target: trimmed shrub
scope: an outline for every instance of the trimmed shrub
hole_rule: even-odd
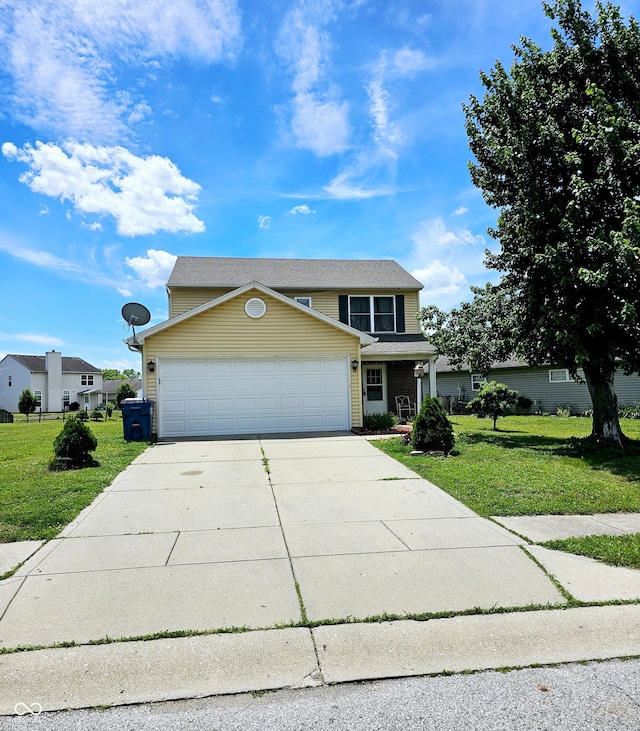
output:
[[[427,397],[422,402],[419,413],[413,423],[412,442],[414,449],[424,451],[442,451],[447,455],[453,448],[455,439],[452,426],[444,409],[439,399],[434,397]]]
[[[75,401],[70,403],[68,407],[68,411],[78,411],[80,407],[80,406],[79,402]]]
[[[63,428],[54,441],[54,452],[57,458],[56,463],[58,469],[65,464],[69,467],[77,468],[87,466],[92,463],[91,452],[97,448],[97,440],[87,425],[77,418],[70,418],[65,423]]]
[[[364,429],[368,431],[382,431],[390,429],[398,423],[398,417],[391,413],[381,413],[379,414],[368,414],[364,415],[363,424]]]

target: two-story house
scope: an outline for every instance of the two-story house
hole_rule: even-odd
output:
[[[68,408],[70,403],[77,402],[84,410],[92,410],[102,402],[102,371],[81,358],[63,356],[60,352],[53,350],[43,355],[30,355],[8,354],[0,362],[0,407],[12,413],[18,412],[18,400],[23,390],[27,388],[33,392],[38,403],[38,408],[45,412],[58,412]]]
[[[156,401],[153,430],[160,437],[346,429],[361,426],[366,413],[395,411],[395,395],[408,395],[415,403],[418,388],[414,372],[415,364],[435,362],[435,352],[422,335],[416,317],[421,283],[392,260],[320,260],[196,257],[179,257],[167,284],[170,319],[124,341],[142,353],[146,396]],[[435,393],[435,368],[430,367],[423,391]]]

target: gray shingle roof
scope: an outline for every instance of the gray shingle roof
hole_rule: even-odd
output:
[[[97,368],[79,357],[68,357],[62,356],[62,372],[75,373],[102,373],[101,369]],[[45,372],[45,356],[10,354],[6,357],[11,357],[24,367],[33,372]]]
[[[192,257],[184,256],[178,258],[168,282],[168,287],[226,287],[235,288],[254,281],[275,289],[292,289],[314,291],[325,289],[342,289],[355,290],[392,289],[419,290],[424,286],[394,260],[289,259],[218,257]]]
[[[380,335],[378,342],[362,347],[362,355],[368,357],[372,355],[389,355],[426,356],[434,354],[435,349],[421,334],[407,334],[403,335]]]
[[[103,381],[102,387],[102,391],[108,394],[115,394],[118,388],[121,384],[126,382],[130,384],[134,390],[138,391],[142,389],[142,379],[122,380],[107,380]]]
[[[465,363],[458,367],[453,367],[446,356],[439,356],[436,361],[436,373],[456,372],[459,371],[467,372],[471,371],[469,365]],[[509,361],[495,362],[491,364],[491,369],[508,368],[528,367],[528,363],[514,359],[507,360]]]

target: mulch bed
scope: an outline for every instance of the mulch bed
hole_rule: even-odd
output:
[[[356,434],[361,436],[382,435],[400,435],[406,433],[411,433],[412,429],[412,425],[408,424],[403,425],[397,425],[385,430],[366,430],[362,428],[353,427],[351,431]]]

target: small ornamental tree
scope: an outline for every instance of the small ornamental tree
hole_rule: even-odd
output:
[[[20,393],[18,404],[18,409],[20,413],[25,415],[28,422],[29,419],[29,414],[34,413],[37,406],[37,401],[35,395],[27,388]]]
[[[116,402],[118,407],[120,407],[122,400],[129,398],[136,398],[137,395],[131,384],[125,381],[118,386],[116,393]]]
[[[452,426],[440,401],[434,397],[427,397],[423,401],[418,414],[413,423],[412,436],[412,444],[414,449],[424,451],[441,451],[447,454],[452,450],[455,440]]]
[[[87,425],[77,418],[70,418],[65,423],[63,428],[54,441],[54,452],[59,461],[66,460],[69,467],[84,467],[91,463],[90,453],[97,448],[97,440]]]
[[[512,406],[516,404],[518,397],[517,391],[510,389],[504,384],[493,381],[489,381],[483,385],[476,397],[467,404],[467,409],[475,413],[480,417],[485,416],[490,416],[493,420],[493,431],[497,430],[496,424],[498,417],[506,414]]]

